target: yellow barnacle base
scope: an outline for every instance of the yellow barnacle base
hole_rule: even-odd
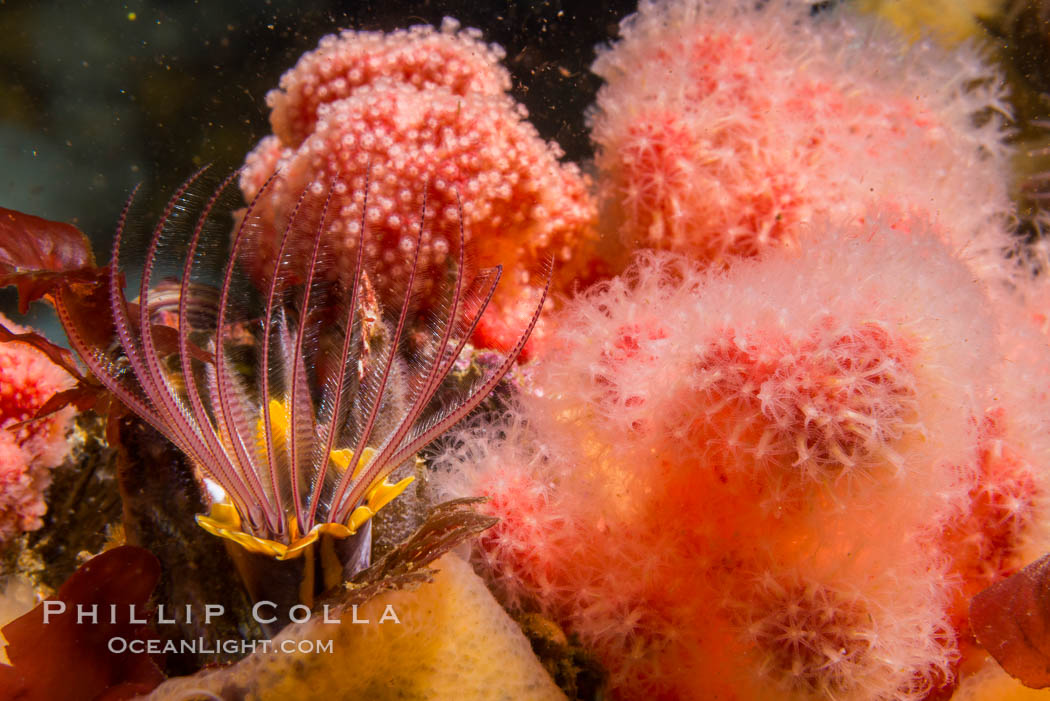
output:
[[[339,524],[319,524],[303,537],[293,537],[288,544],[248,534],[241,529],[241,519],[233,505],[226,503],[217,503],[212,505],[210,513],[206,515],[197,515],[196,519],[199,525],[208,532],[236,543],[249,552],[269,556],[279,560],[292,559],[301,555],[308,547],[316,542],[323,532],[338,538],[344,538],[356,532]],[[298,533],[292,517],[291,522],[291,533]]]
[[[248,534],[242,528],[241,518],[232,504],[223,501],[213,504],[209,514],[196,516],[198,524],[208,532],[237,544],[250,553],[263,555],[280,561],[293,559],[307,553],[323,534],[336,539],[344,539],[354,534],[382,508],[403,492],[415,478],[411,476],[392,484],[383,479],[366,490],[364,503],[353,510],[346,523],[324,523],[316,525],[306,534],[301,534],[294,515],[288,513],[289,538],[287,543]],[[370,463],[377,451],[370,447],[361,451],[361,457],[354,462],[354,452],[349,449],[331,450],[330,460],[340,474],[345,474],[353,466],[349,481],[354,482]],[[290,425],[289,413],[285,402],[272,398],[269,403],[269,417],[274,449],[278,451],[284,450]],[[257,428],[259,446],[263,451],[267,449],[264,418],[260,416]]]
[[[236,543],[249,552],[272,557],[278,560],[292,559],[301,555],[324,534],[340,540],[351,536],[379,511],[405,490],[415,479],[411,475],[393,484],[383,479],[366,492],[365,503],[354,509],[345,525],[338,523],[324,523],[316,525],[305,535],[300,536],[294,515],[289,517],[290,540],[286,543],[251,535],[243,531],[241,518],[232,504],[223,502],[213,504],[209,514],[196,516],[197,523],[208,532]],[[345,470],[352,459],[352,450],[332,451],[332,460],[340,469]],[[357,476],[375,452],[369,447],[363,453],[362,458],[355,467],[353,478]]]

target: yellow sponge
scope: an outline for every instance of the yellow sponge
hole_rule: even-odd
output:
[[[994,16],[1002,10],[1003,0],[924,0],[920,2],[913,0],[861,0],[859,6],[862,11],[873,12],[891,22],[912,40],[917,39],[924,33],[932,34],[948,46],[982,34],[978,17]]]
[[[528,641],[465,562],[449,553],[432,565],[440,571],[431,583],[410,591],[388,592],[357,608],[356,619],[369,623],[352,623],[352,610],[339,614],[340,624],[324,624],[317,613],[311,622],[291,626],[272,642],[279,647],[284,640],[314,648],[314,652],[256,653],[229,668],[167,681],[147,698],[154,700],[200,698],[234,687],[248,700],[327,700],[343,698],[417,700],[541,701],[566,699],[534,655]],[[328,640],[332,651],[325,651]]]

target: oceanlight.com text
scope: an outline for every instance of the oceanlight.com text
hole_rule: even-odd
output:
[[[212,654],[244,655],[258,652],[264,654],[307,654],[332,653],[334,649],[332,640],[295,640],[291,639],[279,640],[249,640],[233,639],[210,641],[204,639],[172,641],[131,639],[120,637],[112,637],[108,643],[108,649],[111,653],[120,654],[127,652],[134,654]]]

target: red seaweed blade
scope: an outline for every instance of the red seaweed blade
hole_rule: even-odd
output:
[[[999,663],[1005,671],[1028,687],[1038,689],[1050,687],[1050,555],[1046,555],[1013,575],[992,585],[974,597],[970,606],[971,627],[978,641]]]
[[[26,313],[29,303],[51,293],[56,287],[94,280],[95,265],[89,242],[81,231],[72,225],[48,220],[13,210],[0,207],[0,286],[16,285],[18,289],[20,312]]]
[[[160,576],[160,566],[156,558],[146,550],[132,546],[122,546],[102,553],[81,566],[61,587],[57,596],[7,625],[1,630],[8,643],[6,650],[11,666],[0,665],[0,698],[22,701],[91,701],[96,699],[131,698],[123,692],[146,693],[163,680],[163,675],[149,654],[110,653],[109,642],[117,637],[126,641],[151,639],[148,626],[130,621],[131,606],[137,619],[145,617],[149,598]],[[97,606],[98,623],[77,622],[78,607],[86,612]],[[52,613],[45,622],[45,606],[56,601],[65,603],[65,613]],[[116,615],[110,618],[111,605],[115,607]]]

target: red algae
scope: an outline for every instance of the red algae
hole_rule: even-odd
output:
[[[150,596],[160,577],[160,564],[150,552],[134,546],[121,546],[107,551],[86,562],[63,584],[55,596],[3,627],[3,635],[9,644],[6,650],[12,666],[0,665],[0,696],[23,701],[98,701],[136,698],[153,690],[165,677],[153,658],[144,652],[124,654],[112,652],[110,641],[142,644],[155,636],[144,622]]]

